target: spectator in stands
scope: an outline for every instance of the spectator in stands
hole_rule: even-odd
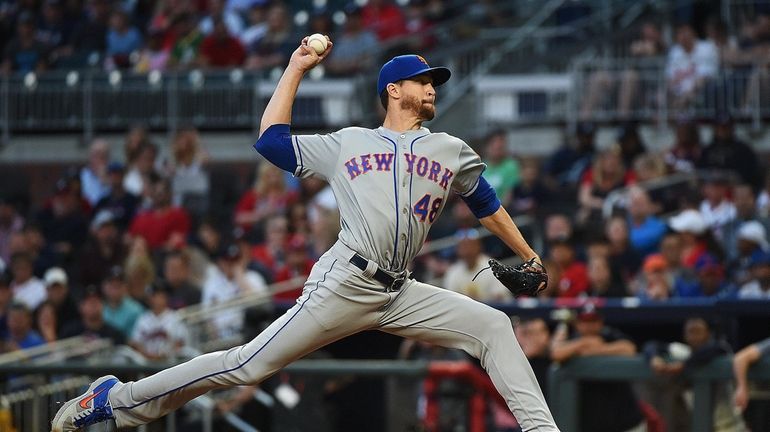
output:
[[[134,238],[129,248],[129,253],[124,265],[125,275],[129,295],[134,299],[144,304],[146,295],[149,288],[156,278],[155,266],[150,255],[146,242],[141,238]]]
[[[757,211],[756,196],[751,186],[747,184],[738,184],[732,190],[732,197],[736,212],[736,217],[722,227],[722,243],[729,259],[735,259],[738,252],[737,245],[737,237],[743,226],[748,222],[756,222],[763,228],[764,232],[770,231],[770,218],[761,217]]]
[[[3,62],[0,70],[7,75],[14,71],[23,74],[31,72],[43,72],[47,67],[47,47],[36,39],[36,31],[34,15],[28,11],[24,11],[18,15],[16,27],[16,37],[8,42],[3,57]]]
[[[258,273],[244,268],[240,263],[240,248],[235,244],[226,244],[219,252],[216,257],[216,264],[211,266],[207,270],[207,276],[203,285],[202,302],[204,306],[210,306],[229,301],[237,297],[250,294],[266,293],[266,284],[264,280]],[[214,318],[213,323],[220,337],[229,337],[235,335],[243,328],[243,314],[235,312],[221,312]]]
[[[157,281],[151,287],[149,295],[149,310],[143,313],[138,319],[129,340],[129,345],[151,360],[162,360],[176,357],[181,349],[188,343],[188,333],[186,327],[177,314],[169,306],[170,289],[163,281]]]
[[[7,265],[11,255],[10,241],[13,234],[17,233],[21,233],[24,225],[24,219],[19,213],[15,205],[8,198],[0,197],[0,260]],[[3,269],[0,269],[1,274]]]
[[[599,104],[617,88],[617,112],[619,117],[626,118],[631,114],[632,109],[647,108],[649,89],[645,87],[646,81],[651,73],[655,73],[655,65],[653,61],[664,54],[665,46],[660,28],[654,23],[646,22],[641,25],[638,37],[631,42],[627,55],[631,60],[629,67],[615,71],[597,70],[589,76],[585,97],[581,107],[581,117],[590,118]]]
[[[474,229],[464,229],[458,231],[455,236],[457,243],[456,249],[457,261],[448,268],[443,280],[442,286],[449,290],[460,293],[482,302],[505,302],[512,299],[510,292],[488,271],[480,271],[488,266],[490,257],[484,254],[481,240],[478,231]]]
[[[676,35],[676,44],[669,50],[666,68],[668,91],[674,107],[679,109],[691,107],[700,92],[708,81],[716,76],[719,64],[719,57],[717,49],[713,42],[698,39],[694,29],[688,23],[677,26]]]
[[[194,285],[190,279],[190,264],[188,254],[182,251],[176,251],[167,254],[164,260],[163,273],[164,283],[168,289],[167,296],[168,307],[174,310],[198,304],[201,302],[201,290],[199,286]]]
[[[8,309],[13,301],[13,292],[10,286],[12,278],[8,272],[0,272],[0,339],[5,339],[8,333],[7,320]]]
[[[400,8],[394,4],[389,0],[373,0],[366,3],[362,8],[361,14],[364,27],[373,31],[376,33],[380,42],[389,42],[394,40],[407,34],[405,19]]]
[[[660,154],[652,153],[645,153],[636,157],[631,165],[636,176],[637,181],[640,183],[662,178],[667,174],[667,167],[664,159]]]
[[[244,47],[249,48],[265,35],[268,27],[266,21],[266,8],[267,2],[263,1],[252,1],[247,13],[248,21],[248,27],[243,32],[239,33],[240,40]],[[335,51],[338,44],[335,39]],[[328,68],[329,57],[327,58],[326,63]]]
[[[47,241],[40,227],[32,223],[27,223],[23,229],[22,233],[17,233],[12,236],[11,249],[12,255],[15,253],[24,253],[32,257],[34,263],[33,268],[33,273],[37,276],[42,276],[47,269],[57,264],[57,258],[52,247]]]
[[[664,257],[669,271],[674,278],[679,277],[684,273],[690,272],[690,269],[685,268],[683,265],[683,243],[682,238],[677,232],[668,232],[662,239],[660,243],[660,254]]]
[[[155,163],[158,153],[158,149],[156,145],[148,141],[141,140],[141,143],[135,151],[135,155],[133,162],[129,162],[128,169],[123,181],[123,185],[126,191],[133,195],[144,199],[150,195],[151,189],[152,177],[157,175],[155,172]]]
[[[127,254],[125,245],[122,241],[115,217],[109,210],[101,210],[92,220],[90,235],[81,255],[80,270],[80,283],[85,285],[98,284],[107,276],[109,269],[124,262]]]
[[[126,134],[123,147],[123,151],[126,163],[129,168],[133,167],[143,146],[150,143],[150,138],[149,133],[146,127],[140,124],[135,124],[129,128]]]
[[[646,147],[639,133],[637,123],[628,121],[622,124],[617,133],[616,138],[616,143],[619,149],[622,160],[625,167],[630,169],[634,167],[634,161],[639,157],[646,154]]]
[[[60,0],[47,0],[43,2],[41,18],[37,30],[36,39],[45,45],[48,50],[48,57],[49,61],[52,65],[56,65],[58,58],[70,54],[69,49],[67,46],[75,29],[75,21],[64,15],[63,2]]]
[[[510,202],[513,189],[520,181],[520,169],[518,161],[510,156],[507,141],[507,136],[505,131],[501,129],[490,132],[485,138],[484,161],[488,166],[484,173],[484,177],[494,188],[503,205],[507,205]]]
[[[286,217],[279,215],[269,217],[265,225],[264,242],[255,246],[252,251],[252,257],[269,271],[273,279],[280,268],[285,265],[286,255],[286,246],[289,239],[288,234],[288,223]]]
[[[301,201],[297,201],[288,208],[287,214],[289,225],[289,230],[292,234],[308,238],[311,230],[309,220],[307,204]]]
[[[681,118],[677,123],[675,132],[676,138],[675,142],[671,149],[666,153],[665,158],[666,163],[671,171],[690,173],[694,171],[697,163],[700,159],[702,150],[697,126],[691,119]]]
[[[46,343],[39,333],[33,330],[33,319],[31,310],[24,303],[12,303],[8,311],[7,321],[8,329],[8,334],[3,341],[3,352],[11,352],[31,348],[42,345]]]
[[[554,213],[546,216],[544,223],[544,233],[545,241],[548,242],[563,240],[572,238],[574,233],[573,225],[569,217],[564,214],[558,213]]]
[[[34,328],[46,343],[52,343],[58,340],[59,326],[58,319],[55,306],[49,301],[45,301],[35,310],[34,317]]]
[[[100,138],[93,140],[89,149],[88,164],[80,170],[80,179],[82,186],[83,197],[88,201],[91,206],[95,206],[100,199],[109,194],[110,190],[110,186],[107,177],[107,168],[110,157],[109,145],[107,141]]]
[[[201,146],[199,132],[193,127],[179,129],[172,142],[173,161],[168,170],[168,175],[171,179],[172,191],[172,205],[179,207],[183,207],[188,211],[197,216],[205,214],[208,208],[208,198],[210,186],[209,175],[205,166],[209,156]]]
[[[558,269],[560,277],[556,285],[555,296],[562,298],[572,298],[581,296],[587,291],[589,284],[587,269],[584,263],[580,262],[576,258],[575,248],[571,240],[567,239],[553,241],[550,245],[549,257]]]
[[[235,223],[246,231],[257,230],[262,227],[263,222],[272,216],[285,214],[288,208],[297,198],[296,193],[288,192],[281,170],[270,163],[263,163],[259,166],[254,185],[242,195],[235,209]]]
[[[88,339],[94,339],[109,338],[114,344],[119,345],[124,343],[125,338],[121,332],[108,324],[104,321],[103,310],[103,302],[99,288],[90,284],[84,290],[84,295],[79,303],[80,321],[67,326],[62,330],[61,339],[78,336],[82,336]]]
[[[131,55],[136,52],[141,48],[143,41],[142,36],[138,29],[131,25],[130,18],[126,12],[120,9],[114,9],[110,17],[110,27],[106,36],[106,52],[105,67],[107,70],[118,69],[127,69],[132,66]]]
[[[764,226],[756,221],[749,221],[741,224],[736,236],[736,242],[735,251],[728,267],[730,270],[730,280],[738,286],[742,286],[752,278],[751,273],[752,257],[755,253],[765,251],[770,251],[770,245],[767,239],[767,232]]]
[[[694,266],[695,280],[676,279],[674,287],[675,295],[680,298],[687,297],[727,297],[733,294],[733,287],[728,282],[726,278],[724,266],[716,257],[707,253],[699,257]]]
[[[580,384],[580,431],[621,431],[642,430],[643,417],[629,382],[585,381]],[[636,354],[636,347],[629,338],[617,330],[604,325],[603,317],[594,304],[589,302],[580,310],[574,323],[574,332],[570,335],[565,324],[556,328],[551,345],[551,357],[553,361],[561,363],[575,357],[606,356],[622,356],[629,357]]]
[[[136,73],[147,73],[153,71],[166,71],[170,54],[168,50],[164,49],[163,44],[165,35],[162,29],[155,27],[150,27],[147,31],[146,40],[146,44],[139,50],[137,59],[133,68]]]
[[[268,8],[266,19],[267,25],[267,29],[264,35],[248,47],[248,56],[245,64],[248,69],[257,70],[265,70],[278,66],[282,66],[286,63],[294,48],[295,34],[285,6],[281,4],[273,4]]]
[[[83,209],[89,204],[82,200],[78,177],[70,177],[57,182],[57,191],[43,210],[38,214],[37,219],[46,241],[50,244],[56,260],[60,263],[70,265],[77,259],[77,252],[86,239],[88,232],[88,224],[87,211]]]
[[[687,208],[669,220],[669,225],[673,231],[679,233],[682,243],[682,263],[684,267],[692,269],[695,265],[696,261],[704,254],[709,253],[720,258],[723,254],[708,228],[707,223],[699,211]]]
[[[733,398],[735,406],[743,412],[743,417],[752,432],[770,432],[770,400],[767,383],[755,382],[749,382],[747,376],[750,366],[761,359],[770,357],[770,337],[744,348],[735,354],[733,358],[733,370],[736,386]]]
[[[736,206],[729,200],[730,188],[729,180],[726,176],[719,173],[712,173],[704,179],[702,190],[703,201],[701,201],[699,210],[704,220],[709,228],[719,240],[723,240],[725,226],[735,219],[736,215]]]
[[[437,41],[435,36],[432,32],[434,24],[429,18],[427,11],[427,1],[411,1],[404,7],[403,12],[406,31],[406,49],[412,52],[423,52],[434,47]]]
[[[604,257],[596,256],[588,259],[587,274],[589,285],[586,294],[591,297],[625,297],[627,294],[624,284],[619,274],[611,268],[608,259]]]
[[[215,21],[220,20],[224,23],[228,34],[237,37],[244,31],[243,21],[240,14],[230,9],[225,8],[226,0],[207,0],[208,14],[202,18],[199,24],[199,29],[204,35],[208,35],[215,30]]]
[[[185,12],[175,17],[173,23],[173,29],[176,39],[172,48],[168,64],[169,68],[179,70],[183,70],[195,67],[198,56],[200,47],[204,37],[198,29],[195,18],[191,13]]]
[[[741,286],[737,296],[742,299],[770,299],[770,252],[763,250],[759,250],[752,253],[751,264],[751,273],[752,279],[748,282]]]
[[[744,182],[749,184],[753,187],[761,187],[762,177],[762,172],[759,165],[760,160],[752,147],[735,137],[733,122],[729,114],[721,113],[714,119],[713,138],[710,144],[704,148],[699,163],[700,168],[719,170],[726,170],[739,177]]]
[[[645,258],[640,275],[632,285],[637,297],[644,300],[660,301],[669,299],[673,290],[674,278],[668,267],[666,260],[661,254],[651,254]]]
[[[610,255],[609,258],[610,265],[613,270],[619,273],[624,282],[630,281],[640,268],[642,261],[640,254],[633,249],[630,242],[630,238],[628,222],[625,217],[617,216],[613,216],[606,222],[605,234],[609,242]]]
[[[214,69],[243,66],[247,52],[237,37],[229,33],[224,21],[220,16],[213,19],[213,29],[210,34],[203,39],[201,45],[197,62],[201,67]]]
[[[620,152],[613,148],[600,153],[594,160],[591,167],[582,177],[578,193],[578,201],[580,208],[577,217],[578,224],[590,228],[601,223],[605,200],[611,192],[629,185],[635,182],[633,172],[625,170]]]
[[[584,173],[590,166],[594,156],[595,148],[594,140],[595,136],[596,128],[594,124],[590,122],[580,122],[577,127],[574,143],[567,142],[554,153],[550,157],[547,162],[545,171],[553,188],[558,188],[562,186],[573,186],[577,185]]]
[[[70,44],[72,48],[73,54],[72,58],[68,59],[67,63],[77,67],[82,67],[87,65],[94,66],[100,62],[102,56],[106,50],[107,33],[109,28],[109,24],[111,8],[109,0],[88,0],[86,13],[80,17],[80,21],[75,27]]]
[[[645,189],[638,187],[631,187],[628,191],[628,206],[629,222],[628,224],[630,228],[629,237],[631,245],[640,255],[644,256],[657,251],[660,241],[667,230],[666,224],[655,215],[657,210],[648,193]]]
[[[373,68],[379,44],[376,35],[362,24],[361,8],[353,3],[345,9],[346,19],[342,32],[334,37],[334,47],[330,55],[325,61],[325,65],[330,75],[335,76],[354,76]]]
[[[310,273],[315,261],[309,257],[309,246],[303,237],[294,235],[288,243],[286,249],[286,264],[275,273],[275,282],[283,282],[298,277],[306,278]],[[296,300],[302,293],[304,282],[299,282],[295,288],[274,295],[274,300]]]
[[[10,267],[13,278],[10,285],[13,292],[14,302],[18,302],[24,304],[29,310],[33,310],[46,299],[47,295],[46,288],[42,281],[33,274],[33,261],[31,256],[26,253],[17,253],[11,256],[10,263]]]
[[[125,173],[125,169],[124,165],[118,162],[112,162],[107,167],[107,180],[109,187],[109,193],[100,199],[96,205],[93,213],[98,216],[100,212],[108,212],[113,216],[115,224],[120,231],[125,231],[130,225],[131,221],[135,215],[140,203],[137,196],[125,190],[124,185]]]
[[[181,247],[186,243],[186,239],[191,227],[190,217],[184,208],[172,206],[171,201],[171,186],[168,180],[160,179],[152,184],[152,207],[137,214],[131,224],[129,232],[131,236],[144,238],[150,250],[172,250]]]
[[[52,267],[46,271],[43,279],[46,286],[47,299],[44,303],[50,304],[54,309],[56,320],[56,334],[61,334],[63,328],[79,320],[76,304],[74,300],[67,275],[64,270],[58,267]]]
[[[546,397],[548,396],[548,376],[551,363],[551,354],[550,350],[551,342],[551,332],[546,322],[541,318],[522,319],[514,328],[517,339],[534,372],[541,389]]]
[[[125,273],[122,267],[117,266],[110,269],[109,273],[102,283],[102,288],[105,302],[104,307],[104,320],[110,325],[117,329],[127,338],[131,336],[135,324],[140,315],[145,311],[144,307],[130,296],[129,296]]]
[[[547,188],[540,177],[540,169],[539,164],[536,160],[530,159],[522,160],[521,173],[521,181],[513,188],[511,202],[508,207],[510,212],[515,215],[522,214],[526,214],[535,215],[541,208],[541,206],[548,202],[549,193]]]
[[[708,364],[716,358],[732,351],[729,345],[716,335],[712,324],[702,318],[689,318],[684,325],[683,336],[684,344],[678,342],[668,343],[653,341],[645,346],[644,353],[653,371],[658,375],[663,376],[668,384],[665,388],[667,394],[663,397],[669,399],[668,404],[657,404],[666,415],[667,424],[674,430],[689,430],[690,426],[688,421],[692,416],[688,413],[682,413],[670,409],[672,400],[680,397],[683,391],[689,393],[691,385],[683,379],[683,374],[690,373]],[[729,386],[723,384],[716,385],[713,403],[713,417],[714,431],[745,431],[745,426],[740,418],[731,407]]]

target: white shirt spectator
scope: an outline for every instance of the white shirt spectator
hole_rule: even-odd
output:
[[[446,289],[460,293],[482,302],[497,302],[506,301],[512,299],[510,291],[497,280],[491,271],[487,270],[482,272],[472,281],[475,275],[486,266],[490,258],[485,255],[480,255],[474,267],[469,269],[464,261],[459,261],[451,265],[444,276],[443,285]]]
[[[188,333],[186,328],[174,311],[168,309],[158,315],[150,311],[145,312],[137,321],[131,337],[131,342],[142,346],[145,352],[151,355],[161,357],[169,357],[173,356],[177,353],[178,347],[188,345]]]
[[[713,207],[705,200],[701,202],[699,210],[708,226],[721,238],[719,229],[734,219],[738,213],[733,203],[727,200],[721,201],[717,206]]]
[[[174,168],[174,172],[172,180],[172,201],[175,206],[185,206],[184,198],[189,195],[203,197],[208,196],[209,190],[209,177],[207,173],[200,162],[195,162],[188,166],[179,165]]]
[[[763,290],[760,283],[756,280],[752,280],[743,285],[740,289],[738,293],[738,298],[743,299],[761,299],[770,300],[770,290]]]
[[[244,26],[241,17],[236,13],[231,10],[225,10],[222,17],[230,35],[237,38],[243,31]],[[201,21],[199,25],[199,30],[205,35],[210,34],[213,29],[213,20],[211,16],[206,16]]]
[[[235,280],[229,280],[221,270],[215,265],[210,265],[207,270],[206,277],[203,284],[202,299],[202,303],[204,307],[211,306],[222,303],[237,297],[240,295],[249,293],[249,291],[244,292]],[[217,330],[220,337],[229,337],[237,334],[242,330],[243,324],[243,313],[239,311],[219,312],[213,320],[213,323]],[[243,276],[251,293],[268,293],[267,285],[264,279],[259,273],[249,270],[245,270]]]
[[[142,196],[144,189],[144,181],[142,176],[140,172],[135,168],[131,168],[126,174],[123,181],[123,186],[126,191],[131,194],[138,196]]]
[[[47,291],[43,282],[36,277],[33,277],[21,284],[17,284],[12,281],[11,287],[13,294],[13,300],[24,304],[31,310],[35,310],[39,305],[47,299]]]
[[[666,75],[671,86],[672,92],[676,95],[682,95],[690,93],[694,90],[698,79],[714,77],[717,73],[719,62],[719,56],[717,48],[711,41],[700,40],[696,42],[692,52],[688,53],[683,49],[681,45],[674,45],[669,52],[666,68]]]

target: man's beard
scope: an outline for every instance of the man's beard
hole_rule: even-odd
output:
[[[419,118],[425,121],[428,121],[433,119],[435,115],[435,109],[433,104],[423,104],[420,100],[415,97],[409,96],[404,96],[400,102],[400,108],[405,111],[409,111],[415,114]]]

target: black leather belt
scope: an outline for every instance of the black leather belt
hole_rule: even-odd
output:
[[[393,277],[382,270],[378,268],[372,277],[372,278],[381,283],[385,286],[385,290],[389,292],[400,290],[407,278],[406,273],[398,277]],[[350,258],[349,262],[363,271],[366,271],[368,263],[367,259],[356,253]]]

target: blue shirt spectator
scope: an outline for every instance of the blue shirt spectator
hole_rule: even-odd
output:
[[[21,303],[13,303],[9,309],[7,317],[8,333],[4,341],[4,351],[8,352],[22,349],[26,349],[45,344],[44,339],[36,331],[32,330],[32,314],[29,308],[25,305]]]
[[[666,224],[655,215],[656,207],[647,191],[639,187],[631,187],[628,192],[629,232],[629,238],[632,248],[642,255],[648,255],[658,251],[658,246],[667,229]]]
[[[135,28],[130,26],[129,18],[125,12],[121,10],[117,10],[112,13],[110,20],[110,27],[106,36],[106,47],[108,59],[108,66],[111,62],[114,67],[123,68],[130,66],[129,56],[132,52],[137,51],[142,47],[142,37],[139,31]]]

